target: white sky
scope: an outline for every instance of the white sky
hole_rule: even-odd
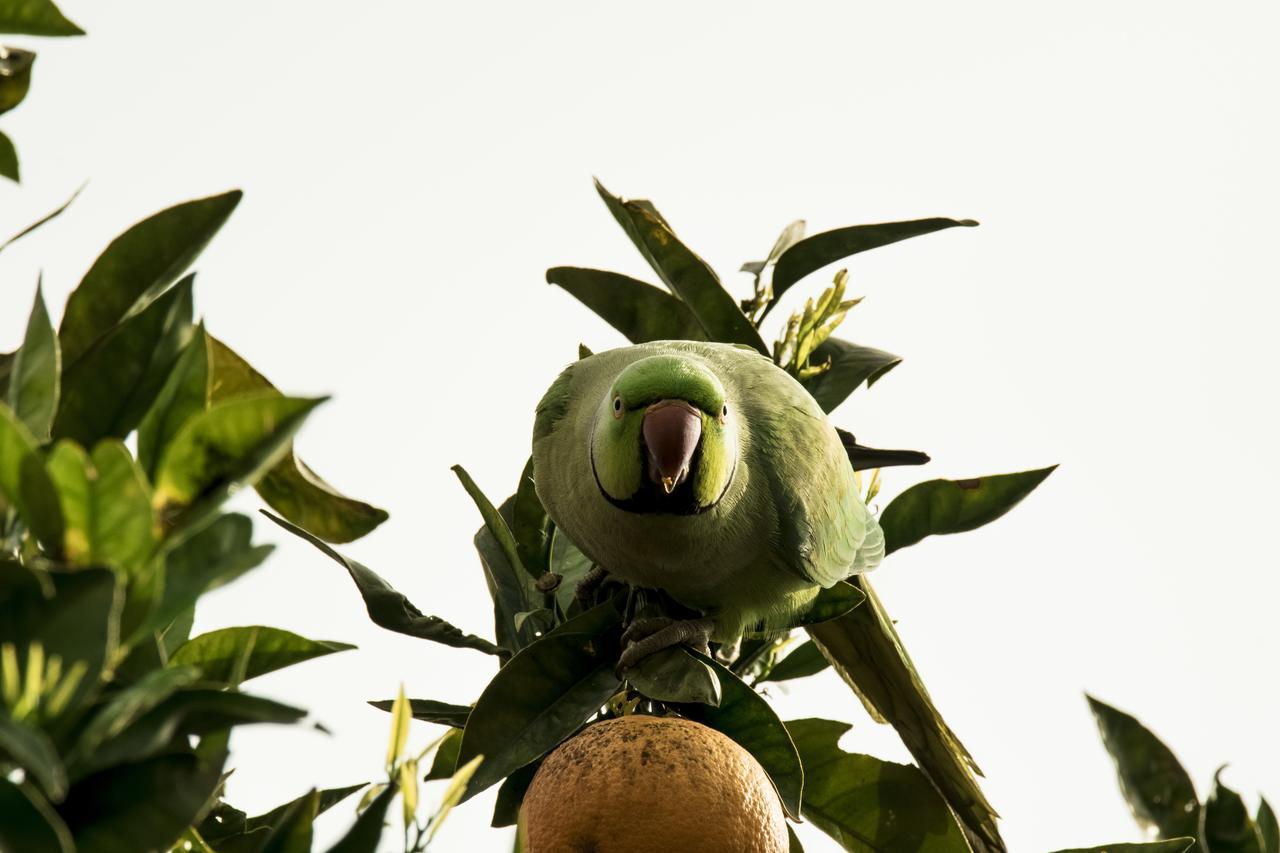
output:
[[[740,294],[749,287],[737,264],[763,255],[784,223],[804,216],[811,229],[937,215],[979,218],[983,227],[923,237],[853,259],[850,290],[867,295],[843,334],[907,357],[872,393],[859,392],[834,418],[870,444],[925,448],[936,460],[926,469],[888,472],[885,499],[926,476],[968,476],[1063,464],[1039,491],[1007,518],[979,532],[929,541],[891,558],[874,578],[941,709],[988,773],[987,789],[1015,852],[1137,839],[1081,691],[1137,713],[1174,747],[1203,791],[1219,762],[1237,789],[1280,797],[1280,738],[1276,737],[1275,523],[1277,311],[1277,6],[1261,2],[916,3],[520,3],[66,2],[63,9],[91,34],[84,40],[5,39],[41,50],[29,102],[0,122],[23,157],[24,188],[0,187],[0,231],[13,232],[91,181],[66,217],[0,256],[0,349],[16,347],[40,268],[54,314],[94,256],[124,226],[171,203],[240,186],[247,198],[198,265],[197,304],[212,328],[287,391],[335,394],[301,436],[302,455],[338,487],[389,508],[392,520],[346,552],[376,568],[422,608],[488,634],[490,607],[469,539],[479,519],[447,467],[462,462],[496,501],[511,491],[527,454],[533,404],[581,340],[598,350],[622,339],[541,277],[551,264],[598,266],[653,279],[590,188],[591,174],[622,195],[649,197]],[[493,672],[488,659],[376,630],[339,566],[262,523],[258,535],[281,546],[262,570],[206,602],[196,628],[265,623],[361,648],[257,681],[255,690],[308,707],[336,736],[280,727],[237,735],[230,798],[260,811],[316,785],[350,784],[379,774],[388,718],[363,700],[391,696],[402,679],[411,695],[469,703]],[[872,723],[830,673],[777,696],[781,714],[853,720],[848,749],[904,757],[893,733]],[[491,796],[460,808],[440,835],[439,849],[506,850],[507,833],[487,829]],[[329,839],[352,817],[347,803],[322,824]],[[810,853],[836,847],[803,826]],[[424,744],[434,728],[417,723],[412,736]]]

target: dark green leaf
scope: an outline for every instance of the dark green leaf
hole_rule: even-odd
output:
[[[7,405],[0,403],[0,494],[13,508],[46,548],[56,557],[62,554],[63,525],[57,493],[37,449],[36,441],[30,432]]]
[[[16,149],[8,136],[0,131],[0,175],[15,182],[20,181],[20,168]]]
[[[349,644],[331,641],[314,641],[281,629],[262,626],[225,628],[200,635],[180,646],[170,657],[169,665],[197,667],[202,673],[205,680],[235,686],[244,681],[311,659],[356,648]]]
[[[722,698],[719,707],[702,704],[682,706],[682,712],[691,719],[709,726],[723,733],[750,753],[760,764],[769,776],[788,815],[795,819],[799,819],[804,785],[804,775],[799,754],[785,726],[764,698],[729,670],[708,657],[688,652],[713,668],[720,681]]]
[[[790,823],[787,826],[789,853],[804,853],[803,846]]]
[[[462,735],[462,729],[450,729],[442,739],[435,752],[430,769],[424,778],[427,781],[449,779],[455,773],[457,766],[457,759],[461,743]]]
[[[526,765],[510,774],[498,788],[491,826],[495,828],[516,825],[524,796],[541,764],[541,759]]]
[[[516,631],[514,624],[516,614],[538,609],[545,598],[537,589],[534,576],[509,560],[507,549],[503,547],[486,524],[478,530],[473,539],[485,576],[486,584],[494,604],[494,625],[495,637],[504,653],[514,653],[524,647],[533,637]],[[497,512],[508,525],[514,522],[514,497],[504,502]]]
[[[32,69],[36,56],[34,52],[8,46],[0,46],[0,114],[10,111],[22,102],[29,91]],[[0,7],[0,16],[4,15],[3,7]]]
[[[478,509],[486,526],[497,542],[509,564],[523,570],[536,580],[541,573],[526,565],[521,558],[515,537],[507,522],[461,465],[455,465],[451,468]],[[514,515],[516,508],[513,501],[512,511]]]
[[[313,824],[319,810],[319,791],[314,790],[284,807],[283,812],[275,818],[269,835],[260,849],[260,853],[311,853]]]
[[[531,456],[522,472],[519,485],[512,506],[511,532],[516,542],[518,555],[521,561],[533,575],[539,576],[548,571],[550,546],[553,527],[536,493],[533,477],[533,462]]]
[[[758,332],[707,264],[678,239],[665,221],[649,202],[642,200],[625,201],[612,195],[597,180],[596,188],[612,214],[660,278],[687,307],[710,340],[748,345],[767,355],[768,351]]]
[[[958,220],[943,218],[853,226],[820,233],[799,241],[783,252],[777,262],[772,279],[773,298],[769,305],[769,311],[790,287],[802,278],[828,264],[857,253],[914,237],[957,226],[971,227],[979,224],[972,220]]]
[[[29,318],[22,346],[17,352],[11,368],[7,397],[8,404],[20,420],[26,424],[37,441],[42,442],[48,439],[57,407],[61,366],[59,345],[45,306],[42,289],[38,286],[34,303]]]
[[[1081,848],[1057,851],[1057,853],[1186,853],[1196,844],[1195,839],[1190,837],[1184,837],[1159,841],[1140,843],[1125,843],[1109,844],[1092,848]]]
[[[347,570],[365,602],[367,611],[372,621],[385,629],[459,648],[470,648],[490,654],[498,654],[497,647],[482,638],[467,634],[439,617],[424,615],[402,594],[395,590],[379,575],[356,561],[345,558],[321,540],[287,521],[263,511],[264,515],[286,530],[308,541]]]
[[[65,364],[72,365],[100,338],[127,316],[140,311],[179,278],[230,216],[242,196],[238,190],[223,194],[183,203],[160,212],[136,224],[115,239],[98,258],[68,300],[59,331]]]
[[[84,35],[83,31],[64,16],[52,0],[15,0],[0,6],[0,33],[9,33],[42,36],[67,36]]]
[[[826,669],[830,664],[813,641],[806,641],[781,660],[763,677],[759,681],[772,681],[777,682],[810,676]]]
[[[61,399],[53,428],[54,438],[71,438],[87,448],[106,437],[123,438],[136,427],[156,397],[180,353],[192,337],[192,296],[193,276],[188,276],[141,311],[109,329],[79,358],[73,360],[65,352]]]
[[[1199,801],[1190,778],[1169,748],[1135,718],[1091,697],[1087,697],[1105,745],[1116,764],[1121,790],[1136,819],[1144,829],[1155,829],[1164,839],[1198,834]]]
[[[76,199],[83,189],[83,184],[67,201],[40,219],[23,229],[0,244],[0,252],[14,243],[61,215]]]
[[[679,646],[666,649],[651,655],[626,672],[626,678],[630,685],[646,698],[657,701],[680,703],[700,703],[717,705],[721,702],[720,684],[715,672],[707,665],[690,654],[686,648]]]
[[[277,397],[260,397],[234,400],[216,405],[187,423],[174,438],[161,457],[155,487],[154,501],[170,529],[194,532],[210,519],[225,500],[240,487],[253,484],[286,454],[293,437],[307,417],[325,398],[310,399]]]
[[[3,818],[0,822],[0,850],[16,853],[76,853],[70,833],[53,807],[31,785],[15,783],[0,775],[0,814]]]
[[[966,853],[970,847],[945,802],[918,768],[842,751],[837,742],[851,726],[846,723],[810,718],[790,721],[785,724],[801,756],[805,774],[802,815],[850,851],[919,851],[923,853]]]
[[[170,697],[177,691],[194,683],[200,676],[199,670],[192,668],[159,669],[149,672],[138,681],[114,694],[90,719],[82,729],[68,760],[74,765],[87,761],[102,744],[122,734],[134,723]]]
[[[921,465],[930,462],[930,457],[924,452],[908,450],[891,450],[871,448],[859,444],[855,436],[843,429],[837,427],[836,431],[846,452],[853,470],[857,471],[887,467],[907,465]]]
[[[562,578],[555,592],[556,598],[562,612],[568,613],[575,600],[578,586],[592,568],[593,564],[562,531],[557,528],[553,531],[550,562],[551,570]]]
[[[314,797],[316,801],[315,815],[319,815],[341,802],[352,794],[366,787],[366,783],[356,785],[311,791],[264,814],[246,819],[244,825],[245,830],[253,831],[264,828],[273,829],[281,825],[282,821],[288,814],[291,808]]]
[[[139,463],[149,476],[155,476],[162,452],[187,422],[207,409],[209,402],[209,341],[202,322],[178,359],[151,406],[139,424],[137,442]]]
[[[255,485],[259,495],[281,516],[331,543],[349,542],[364,536],[388,518],[386,511],[338,492],[295,455],[290,447],[288,453]],[[210,337],[211,399],[214,403],[241,397],[280,393],[266,378],[220,340]]]
[[[838,581],[832,587],[820,590],[812,605],[808,609],[792,618],[788,628],[794,628],[817,624],[842,616],[860,606],[867,599],[863,592],[848,582]]]
[[[1223,768],[1219,768],[1215,774],[1213,786],[1199,815],[1199,837],[1205,849],[1211,853],[1263,853],[1265,840],[1259,828],[1250,817],[1243,801],[1237,793],[1223,784],[1220,778]]]
[[[468,718],[458,758],[459,767],[481,754],[485,758],[467,786],[466,800],[549,751],[580,727],[619,689],[620,683],[613,670],[617,660],[622,616],[614,602],[607,602],[566,623],[516,654],[491,680]]]
[[[360,815],[345,835],[333,846],[329,849],[328,853],[376,853],[382,834],[387,811],[398,790],[398,786],[393,783],[385,788]]]
[[[431,700],[410,699],[411,712],[414,719],[459,728],[464,727],[471,710],[471,706],[458,705]],[[371,706],[387,712],[391,712],[394,700],[377,700],[368,702]]]
[[[1265,797],[1261,797],[1255,821],[1262,837],[1264,853],[1280,853],[1280,824],[1278,824],[1276,815]]]
[[[0,758],[6,758],[25,770],[29,779],[36,780],[48,798],[58,802],[66,794],[67,784],[66,770],[56,748],[43,731],[11,718],[5,709],[0,708]]]
[[[901,357],[876,349],[835,338],[829,338],[814,351],[810,358],[810,364],[817,365],[830,361],[831,367],[824,372],[807,380],[803,384],[825,412],[830,413],[842,403],[865,381],[868,387],[901,362]]]
[[[222,781],[222,769],[225,753],[210,761],[193,754],[169,753],[141,761],[123,764],[94,775],[75,785],[60,811],[74,836],[77,853],[136,853],[141,850],[167,850],[188,826],[197,821]]]
[[[957,533],[976,529],[1001,517],[1029,494],[1054,471],[1057,465],[1042,469],[962,480],[931,480],[913,486],[891,501],[882,513],[879,520],[885,536],[887,553],[915,544],[928,536]]]
[[[554,267],[546,271],[546,281],[561,287],[598,315],[633,343],[666,340],[707,340],[707,334],[687,306],[677,298],[656,287],[621,274],[599,270],[571,267]]]

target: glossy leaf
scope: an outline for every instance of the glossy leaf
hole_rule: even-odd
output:
[[[307,417],[325,398],[310,399],[275,397],[261,397],[234,400],[216,405],[187,423],[166,448],[159,464],[153,501],[169,527],[192,531],[202,526],[231,494],[242,486],[254,484],[287,453],[293,437]]]
[[[691,655],[683,646],[676,646],[658,652],[646,658],[625,673],[628,683],[646,698],[657,701],[679,703],[698,703],[717,705],[722,701],[720,683],[713,668]]]
[[[830,362],[830,368],[802,383],[826,413],[832,412],[865,382],[868,388],[902,361],[900,357],[884,351],[835,338],[829,338],[816,349],[810,358],[810,363],[814,365]]]
[[[759,679],[760,682],[772,681],[777,682],[810,676],[822,671],[830,665],[814,642],[810,640],[795,648],[773,667],[766,675]]]
[[[464,801],[548,752],[580,727],[618,690],[620,683],[614,672],[622,616],[614,602],[604,603],[574,619],[517,653],[495,676],[482,693],[468,719],[458,757],[460,767],[481,754],[485,759],[467,787]]]
[[[688,652],[714,669],[721,683],[721,700],[718,706],[699,704],[682,706],[682,714],[720,731],[749,752],[760,764],[773,782],[785,811],[794,819],[799,819],[804,785],[804,775],[799,754],[785,726],[764,698],[729,670],[710,658],[693,652]]]
[[[199,815],[221,783],[225,753],[212,760],[185,753],[170,753],[117,766],[96,774],[75,785],[60,812],[74,836],[77,853],[136,853],[140,850],[166,850]]]
[[[412,718],[422,721],[459,728],[463,728],[472,709],[471,706],[458,705],[431,700],[409,699]],[[391,712],[394,700],[372,700],[367,704],[384,711]]]
[[[8,136],[0,131],[0,175],[15,182],[20,181],[20,169],[18,155],[15,147]]]
[[[0,823],[0,850],[27,853],[76,853],[70,833],[53,807],[31,785],[15,783],[4,776],[0,776],[0,815],[4,816]]]
[[[1116,764],[1121,790],[1136,819],[1144,829],[1155,829],[1162,837],[1171,838],[1199,834],[1198,820],[1199,802],[1192,781],[1170,749],[1134,717],[1091,697],[1087,697],[1105,746]]]
[[[879,520],[885,536],[887,553],[915,544],[928,536],[949,534],[973,530],[1000,518],[1028,495],[1056,469],[1055,465],[1046,468],[1016,473],[961,480],[931,480],[913,486],[891,501],[882,513]]]
[[[1199,815],[1199,839],[1208,853],[1263,853],[1265,841],[1258,825],[1253,822],[1240,795],[1221,782],[1222,767],[1214,775],[1213,786]]]
[[[1264,853],[1280,853],[1280,826],[1275,813],[1265,797],[1261,797],[1255,820],[1262,838]]]
[[[502,783],[497,792],[494,810],[490,825],[496,829],[517,824],[524,796],[541,764],[540,760],[526,765],[510,774]]]
[[[848,723],[812,718],[786,722],[786,727],[800,753],[805,773],[802,815],[850,851],[908,850],[923,853],[967,853],[970,847],[945,802],[918,768],[843,751],[838,745],[839,738],[852,727]]]
[[[103,743],[120,735],[135,722],[171,696],[177,691],[192,684],[199,679],[201,673],[197,669],[185,667],[153,670],[134,683],[116,692],[88,721],[81,730],[70,756],[72,764],[88,759]]]
[[[60,556],[62,551],[63,523],[56,490],[39,454],[36,441],[29,430],[5,404],[0,403],[0,497],[17,510],[19,516],[36,535],[40,542],[55,556]]]
[[[1194,838],[1188,837],[1182,837],[1165,840],[1149,842],[1109,844],[1091,848],[1079,848],[1057,851],[1057,853],[1188,853],[1196,843]]]
[[[768,350],[756,329],[704,260],[683,244],[649,202],[642,200],[625,201],[611,194],[597,180],[596,188],[607,207],[635,245],[664,283],[689,309],[710,340],[748,345],[767,356]]]
[[[67,775],[62,760],[56,748],[43,731],[11,718],[5,710],[0,707],[0,759],[7,759],[25,770],[28,778],[37,781],[47,798],[57,801],[62,799],[67,789]]]
[[[574,267],[554,267],[546,271],[547,282],[561,287],[594,312],[633,343],[663,340],[707,340],[707,333],[690,310],[681,300],[654,286],[618,273]]]
[[[350,644],[331,641],[314,641],[282,629],[263,626],[221,628],[198,636],[179,646],[169,659],[169,666],[195,667],[202,673],[204,680],[234,686],[252,678],[308,660],[356,648]]]
[[[74,360],[65,352],[61,399],[53,428],[54,438],[71,438],[87,448],[106,437],[123,438],[137,426],[161,389],[180,353],[192,337],[192,297],[193,277],[189,276],[140,311],[103,333],[83,356]]]
[[[11,369],[6,401],[18,418],[25,423],[37,441],[43,442],[49,437],[59,397],[61,366],[60,348],[45,305],[42,288],[38,286],[34,303],[27,324],[23,344],[16,354]]]
[[[70,36],[83,35],[84,31],[67,19],[51,0],[19,0],[19,2],[9,2],[0,7],[0,33],[8,33],[41,36]]]
[[[376,853],[382,835],[387,811],[398,790],[397,784],[390,784],[375,797],[368,807],[359,815],[351,828],[329,849],[327,853]]]
[[[286,530],[308,541],[346,569],[364,600],[368,614],[374,623],[388,630],[458,648],[470,648],[490,654],[498,654],[498,648],[487,640],[464,632],[439,617],[425,615],[405,597],[374,572],[356,561],[345,558],[317,537],[284,520],[264,511],[264,515]]]
[[[99,339],[126,317],[143,309],[181,276],[225,222],[238,204],[242,194],[237,190],[232,192],[179,204],[141,221],[116,238],[97,259],[68,300],[59,331],[65,364],[72,365]]]
[[[186,423],[207,409],[209,402],[209,341],[204,325],[200,324],[170,372],[152,404],[139,424],[137,442],[139,463],[149,476],[155,476],[162,452]]]
[[[289,452],[255,485],[259,495],[281,516],[331,543],[350,542],[367,534],[388,518],[386,511],[338,492],[295,455],[291,446]],[[276,395],[280,393],[266,378],[220,340],[210,337],[211,401],[215,403],[247,396]]]
[[[912,221],[852,226],[819,233],[799,241],[782,253],[777,262],[772,277],[773,298],[768,307],[766,314],[795,283],[805,276],[829,264],[857,253],[914,237],[957,226],[972,227],[979,224],[972,220],[958,220],[943,218],[932,218]]]

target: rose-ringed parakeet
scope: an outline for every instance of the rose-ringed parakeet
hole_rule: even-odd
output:
[[[868,595],[867,602],[847,615],[809,628],[817,644],[874,715],[893,724],[916,759],[955,812],[975,850],[1003,850],[994,817],[973,776],[977,768],[933,706],[873,592],[860,576],[878,565],[884,554],[884,534],[858,492],[842,438],[804,387],[767,358],[747,347],[716,343],[662,340],[603,352],[578,360],[560,374],[538,405],[532,439],[535,489],[550,518],[600,569],[636,587],[661,590],[702,617],[683,620],[641,620],[624,635],[623,670],[662,648],[685,642],[732,644],[745,631],[783,627],[813,602],[819,591],[847,578]]]

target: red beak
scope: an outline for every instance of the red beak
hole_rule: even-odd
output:
[[[692,406],[681,400],[663,400],[650,406],[645,414],[642,426],[642,432],[649,454],[649,476],[669,494],[687,477],[691,460],[700,439],[702,426],[700,413]]]

